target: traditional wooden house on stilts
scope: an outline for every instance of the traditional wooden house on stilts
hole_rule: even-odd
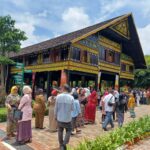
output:
[[[104,87],[110,86],[114,88],[119,88],[119,83],[123,84],[130,83],[130,81],[134,80],[134,76],[133,71],[138,68],[145,68],[146,66],[143,53],[138,36],[134,22],[132,14],[128,14],[126,15],[120,16],[94,25],[53,39],[46,41],[27,47],[23,48],[19,53],[11,54],[11,58],[12,58],[17,62],[24,63],[25,69],[32,70],[31,74],[26,72],[24,76],[26,84],[32,84],[33,88],[37,87],[44,88],[48,95],[53,82],[57,80],[58,86],[65,83],[68,83],[72,86],[81,86],[85,87],[89,86],[89,83],[93,81],[97,89]],[[11,67],[10,72],[11,76],[21,71],[21,70]],[[11,77],[10,79],[12,83],[13,82]]]

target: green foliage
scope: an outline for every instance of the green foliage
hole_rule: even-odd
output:
[[[123,53],[121,53],[121,59],[127,60],[131,60],[132,62],[132,58],[130,56],[126,55]]]
[[[134,142],[134,139],[137,138],[143,138],[143,137],[147,132],[147,130],[150,130],[150,116],[146,116],[144,117],[139,119],[139,120],[128,123],[128,124],[121,128],[118,128],[111,132],[100,137],[98,137],[94,140],[85,140],[85,141],[80,143],[75,149],[71,149],[70,147],[70,150],[114,150],[121,146],[127,142]]]
[[[6,76],[8,73],[8,68],[7,70],[5,69],[7,64],[13,64],[14,62],[10,59],[8,57],[10,52],[18,52],[20,49],[21,45],[21,41],[23,41],[27,39],[26,35],[25,37],[25,32],[21,31],[21,30],[16,28],[15,25],[15,20],[13,20],[9,15],[7,16],[0,16],[0,55],[1,73],[1,84],[4,88],[5,90],[6,86],[6,81],[5,83],[7,76]]]
[[[4,56],[0,56],[0,64],[14,64],[16,63],[12,60]]]
[[[136,70],[135,73],[135,86],[141,88],[149,88],[150,86],[149,82],[150,84],[150,69],[138,69],[140,70]]]
[[[15,28],[15,20],[14,20],[9,16],[1,16],[0,19],[0,51],[1,55],[5,56],[10,52],[18,52],[20,50],[21,42],[22,41],[27,39],[27,37],[26,37],[24,32],[19,29]]]
[[[146,63],[148,68],[150,69],[150,55],[145,55],[145,57]]]
[[[5,108],[0,108],[0,122],[5,122],[7,119],[7,109]]]
[[[148,55],[146,55],[145,58],[147,66],[148,69],[137,69],[135,72],[135,87],[144,88],[149,88],[150,86],[149,82],[150,84],[150,56]]]

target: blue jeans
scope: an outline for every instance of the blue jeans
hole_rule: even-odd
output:
[[[113,112],[106,112],[106,115],[105,120],[102,126],[104,127],[102,128],[106,128],[109,123],[110,123],[110,124],[113,129],[114,125],[113,123],[112,116]]]

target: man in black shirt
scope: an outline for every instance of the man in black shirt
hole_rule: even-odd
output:
[[[121,127],[122,127],[124,120],[124,114],[127,110],[127,97],[124,91],[120,93],[122,94],[119,95],[119,97],[118,101],[116,101],[116,110],[118,117],[118,126]]]

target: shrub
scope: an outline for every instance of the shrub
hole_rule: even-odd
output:
[[[121,146],[127,142],[134,142],[134,139],[137,138],[143,138],[143,136],[148,132],[146,131],[150,131],[150,116],[146,116],[144,117],[139,119],[139,120],[131,122],[127,124],[123,127],[122,128],[118,128],[112,131],[111,132],[100,137],[98,137],[94,140],[86,140],[80,143],[74,150],[114,150]],[[71,150],[73,150],[72,148]]]
[[[5,108],[0,108],[0,122],[5,122],[7,119],[7,109]]]

